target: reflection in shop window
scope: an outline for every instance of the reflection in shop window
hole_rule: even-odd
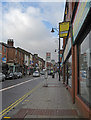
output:
[[[72,87],[72,54],[68,59],[65,64],[65,84],[68,85],[70,86],[68,87]]]
[[[67,86],[68,82],[68,66],[66,61],[65,66],[65,83]]]
[[[68,84],[71,88],[72,86],[72,55],[71,55],[68,60]]]
[[[91,86],[91,48],[89,36],[90,34],[87,35],[87,36],[81,44],[79,50],[79,71],[80,77],[79,75],[80,79],[80,87],[79,85],[80,89],[80,94],[83,99],[89,103],[91,103],[91,101],[89,99],[90,92]]]

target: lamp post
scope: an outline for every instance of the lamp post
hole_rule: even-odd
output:
[[[59,62],[58,60],[59,66],[59,82],[60,80],[60,35],[59,38]],[[51,32],[55,32],[54,29],[58,32],[58,36],[59,34],[58,28],[52,28]]]

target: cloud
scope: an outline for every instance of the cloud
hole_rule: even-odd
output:
[[[65,2],[65,0],[0,0],[3,2]],[[70,0],[68,1],[73,1],[71,0]],[[72,0],[74,1],[76,0]]]
[[[2,41],[2,4],[0,2],[0,19],[1,17],[0,22],[0,34],[1,32],[0,37],[0,41]]]
[[[8,38],[13,38],[15,42],[15,46],[18,47],[18,46],[27,50],[32,53],[38,53],[41,57],[45,58],[46,52],[48,51],[52,53],[52,57],[53,59],[57,59],[57,53],[54,52],[56,47],[58,47],[57,45],[58,43],[56,44],[52,34],[51,35],[50,28],[48,26],[47,22],[50,24],[50,27],[55,26],[58,24],[59,20],[62,20],[61,16],[63,16],[63,10],[64,7],[61,6],[61,4],[63,5],[65,4],[60,3],[60,6],[59,3],[39,3],[38,4],[36,3],[34,4],[35,6],[28,5],[25,9],[22,4],[15,3],[16,6],[15,7],[11,7],[14,6],[14,3],[12,3],[9,5],[4,5],[4,8],[6,8],[9,6],[8,10],[6,9],[6,12],[3,8],[3,40],[5,43]],[[44,23],[43,21],[46,21],[44,25]],[[26,4],[25,2],[24,4]],[[18,8],[17,6],[18,4]]]

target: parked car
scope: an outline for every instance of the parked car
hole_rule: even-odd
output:
[[[5,75],[2,73],[0,73],[0,81],[4,81],[5,79]]]
[[[18,78],[22,78],[22,73],[20,72],[18,72]]]
[[[40,75],[39,71],[35,71],[33,74],[33,77],[39,77]]]
[[[19,77],[19,76],[18,72],[14,72],[13,75],[14,75],[14,79],[20,78]]]
[[[14,74],[13,73],[9,73],[5,75],[7,76],[4,78],[9,79],[13,79],[14,78]]]

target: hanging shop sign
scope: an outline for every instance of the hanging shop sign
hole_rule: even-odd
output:
[[[61,22],[63,23],[59,23],[59,37],[62,38],[67,37],[69,29],[69,26],[70,22]]]
[[[74,43],[79,32],[85,20],[85,18],[86,18],[91,6],[89,0],[84,0],[84,2],[80,2],[82,1],[80,0],[78,6],[74,19],[73,24],[73,43]]]
[[[63,57],[64,61],[65,61],[70,51],[71,47],[71,37],[69,36],[66,46],[66,48],[65,48]]]

